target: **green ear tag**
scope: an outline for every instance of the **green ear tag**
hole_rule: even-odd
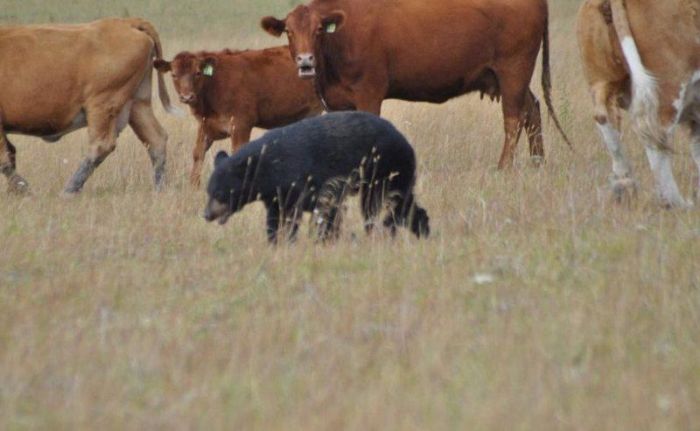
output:
[[[204,76],[209,76],[209,77],[213,76],[214,72],[214,68],[212,64],[206,64],[204,67],[202,72]]]
[[[330,33],[329,34],[335,33],[336,29],[336,23],[331,23],[326,26],[326,33]]]

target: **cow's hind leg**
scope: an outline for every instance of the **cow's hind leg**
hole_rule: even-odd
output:
[[[675,107],[668,105],[663,105],[659,110],[658,120],[655,116],[657,113],[639,115],[636,121],[637,131],[644,143],[647,157],[656,181],[657,192],[663,206],[670,208],[687,208],[689,204],[680,193],[672,171],[671,154],[669,143],[672,137],[671,130],[662,124],[671,124],[676,114]]]
[[[154,181],[157,191],[161,188],[163,184],[165,176],[166,152],[167,142],[167,134],[155,117],[151,105],[150,100],[140,100],[136,99],[133,104],[129,120],[130,125],[147,150],[154,169]]]
[[[621,138],[621,112],[617,101],[619,95],[614,85],[606,82],[601,82],[591,87],[594,102],[595,120],[603,141],[612,159],[611,188],[614,200],[619,203],[627,203],[636,196],[636,184],[632,176],[630,167],[622,147]]]
[[[645,149],[648,160],[655,178],[658,194],[663,206],[670,208],[684,208],[688,206],[688,202],[683,198],[679,190],[672,171],[671,156],[670,152],[653,145],[647,145]]]
[[[698,172],[698,177],[696,187],[694,193],[696,200],[700,197],[700,123],[694,121],[691,126],[692,133],[691,142],[691,153],[697,168]]]
[[[525,103],[525,129],[528,139],[530,155],[532,162],[537,166],[541,165],[544,161],[545,154],[544,149],[542,131],[542,125],[540,103],[532,91],[528,90]]]
[[[505,140],[498,166],[499,169],[503,169],[513,166],[515,151],[526,119],[525,105],[527,98],[528,91],[527,84],[523,86],[518,77],[501,79],[502,85],[502,106],[504,122]]]

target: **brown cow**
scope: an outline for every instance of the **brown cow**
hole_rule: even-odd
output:
[[[52,142],[77,129],[87,126],[89,137],[89,154],[66,186],[65,193],[77,193],[94,170],[115,149],[117,136],[128,123],[147,149],[154,167],[156,186],[161,184],[164,174],[167,135],[155,118],[151,106],[152,59],[161,57],[162,50],[158,35],[151,24],[141,19],[105,19],[90,23],[75,25],[42,25],[0,27],[0,152],[0,170],[8,178],[10,191],[21,192],[28,190],[28,184],[16,171],[16,149],[7,138],[6,133],[16,133],[35,136]],[[171,109],[163,78],[159,74],[158,79],[160,98],[167,111]]]
[[[536,161],[544,158],[539,103],[529,87],[541,43],[543,50],[542,83],[546,105],[561,133],[561,128],[552,108],[550,95],[551,87],[548,41],[548,13],[546,0],[447,0],[435,1],[413,0],[313,0],[307,5],[297,6],[283,21],[272,17],[262,18],[261,26],[275,37],[287,32],[291,52],[302,78],[315,78],[319,90],[329,107],[335,109],[357,109],[379,114],[383,100],[388,98],[439,103],[475,90],[497,99],[502,97],[505,132],[505,141],[498,168],[512,165],[515,147],[524,125],[528,135],[531,155]]]
[[[578,17],[578,38],[586,77],[591,90],[595,106],[595,120],[613,160],[613,189],[618,200],[635,189],[630,168],[622,150],[620,136],[620,123],[621,109],[630,109],[634,122],[634,127],[645,146],[647,156],[656,180],[658,194],[666,206],[684,207],[690,205],[680,194],[672,172],[669,144],[672,138],[672,131],[677,124],[687,124],[692,132],[691,152],[700,173],[700,44],[700,0],[587,0],[581,7]]]
[[[192,184],[199,186],[204,155],[214,141],[231,136],[233,152],[249,141],[253,127],[272,128],[283,126],[322,112],[322,108],[311,83],[296,79],[296,66],[289,56],[287,46],[261,50],[241,51],[200,52],[196,53],[181,52],[170,62],[158,60],[153,65],[161,72],[171,71],[175,87],[182,102],[188,104],[199,125],[198,135],[193,153]]]

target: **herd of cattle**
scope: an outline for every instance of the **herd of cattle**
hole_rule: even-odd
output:
[[[570,144],[552,108],[547,0],[314,0],[295,8],[283,19],[264,17],[261,22],[263,29],[276,37],[286,34],[289,45],[261,50],[179,53],[171,62],[165,61],[159,35],[150,23],[141,19],[106,19],[79,25],[0,26],[0,168],[13,192],[27,192],[29,183],[17,173],[16,149],[6,135],[13,133],[36,136],[51,142],[79,128],[88,127],[89,153],[64,189],[66,193],[78,193],[90,175],[115,148],[118,135],[128,124],[145,146],[154,166],[156,187],[163,183],[167,135],[157,120],[151,107],[152,75],[156,70],[159,96],[166,111],[173,112],[163,78],[169,72],[181,102],[189,106],[200,127],[192,157],[191,183],[200,185],[203,158],[213,141],[230,137],[234,153],[249,141],[252,127],[279,128],[330,111],[359,110],[380,116],[383,99],[394,99],[438,103],[475,91],[502,102],[505,137],[498,168],[507,168],[513,161],[516,146],[524,128],[533,160],[544,159],[540,106],[529,86],[540,50],[542,54],[542,87],[545,104],[564,140]],[[643,142],[663,205],[678,207],[691,205],[681,196],[671,169],[671,136],[676,125],[687,124],[691,132],[691,153],[700,173],[700,0],[585,0],[578,14],[578,41],[584,70],[595,105],[595,121],[613,161],[613,190],[618,199],[635,190],[635,182],[621,147],[621,110],[629,110],[639,139]],[[318,134],[297,127],[292,134]],[[296,173],[299,177],[313,176],[314,169]],[[326,162],[342,157],[343,150]],[[334,140],[332,132],[322,139]]]

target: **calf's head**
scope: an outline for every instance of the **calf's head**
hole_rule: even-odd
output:
[[[304,5],[300,5],[290,12],[284,20],[280,20],[271,16],[266,17],[261,20],[261,25],[263,29],[277,38],[286,32],[289,42],[289,47],[292,58],[296,63],[300,78],[309,79],[316,77],[316,68],[319,60],[317,57],[323,38],[340,30],[345,21],[345,13],[341,11],[334,11],[327,14],[322,14],[316,10]]]
[[[190,105],[197,103],[200,94],[207,80],[213,76],[216,65],[216,59],[212,57],[204,57],[186,52],[180,53],[170,62],[160,59],[154,60],[154,66],[158,71],[163,73],[170,72],[172,77],[175,88],[179,96],[180,102]]]
[[[211,176],[208,184],[207,191],[209,199],[204,214],[205,220],[209,222],[218,220],[219,224],[225,224],[231,215],[238,211],[246,203],[242,200],[247,197],[244,181],[248,164],[238,165],[233,162],[224,151],[220,151],[215,158],[214,167],[214,171]]]

